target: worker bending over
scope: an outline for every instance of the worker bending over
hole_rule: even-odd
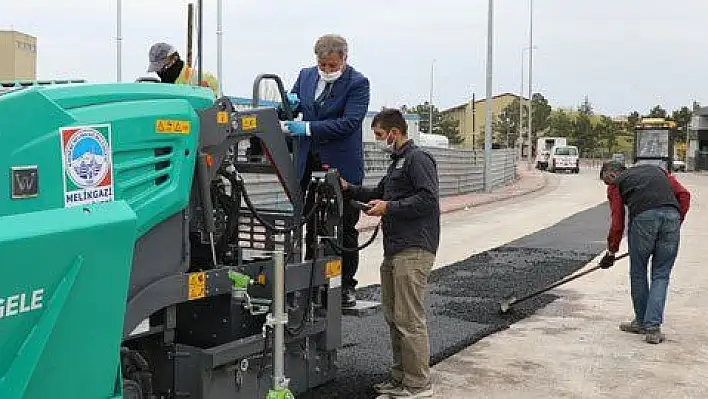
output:
[[[147,71],[156,73],[163,83],[178,84],[188,84],[192,81],[194,70],[182,60],[177,50],[173,46],[166,43],[157,43],[152,46],[149,52],[149,66]],[[198,85],[204,87],[210,87],[217,97],[219,95],[218,80],[212,75],[203,71],[202,76],[202,80]]]
[[[390,380],[374,386],[378,393],[394,398],[427,398],[433,395],[430,379],[429,362],[429,344],[424,301],[426,287],[439,245],[440,225],[439,193],[437,168],[434,158],[415,145],[407,136],[407,124],[400,111],[392,109],[382,111],[373,118],[372,127],[377,143],[390,153],[391,162],[385,175],[376,187],[361,187],[342,180],[345,197],[368,203],[370,207],[365,213],[370,216],[382,217],[384,258],[380,268],[382,305],[385,319],[389,326],[393,353],[393,364]]]
[[[619,324],[622,331],[638,334],[645,334],[645,339],[648,343],[657,344],[665,340],[661,330],[670,275],[677,255],[680,239],[680,228],[690,207],[690,193],[672,176],[658,166],[646,164],[628,168],[616,161],[610,161],[603,164],[599,176],[607,185],[607,194],[611,211],[611,225],[608,237],[608,250],[601,262],[602,268],[610,268],[614,263],[614,257],[619,248],[625,225],[625,204],[629,210],[628,244],[630,260],[630,274],[631,294],[635,316],[634,320]],[[647,268],[650,255],[652,257],[651,282],[650,287],[647,278]]]

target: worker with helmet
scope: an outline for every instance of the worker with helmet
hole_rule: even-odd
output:
[[[149,52],[149,66],[147,71],[156,73],[160,78],[162,83],[183,84],[189,84],[192,80],[194,71],[192,67],[182,60],[176,48],[170,44],[164,43],[156,43],[151,48]],[[199,86],[211,88],[218,97],[219,91],[218,83],[215,77],[207,72],[203,72],[201,82],[199,82]]]

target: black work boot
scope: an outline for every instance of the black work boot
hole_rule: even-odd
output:
[[[636,321],[636,319],[629,322],[625,322],[621,323],[619,327],[622,331],[635,334],[645,334],[646,331],[643,325]]]
[[[356,299],[355,292],[354,288],[346,286],[343,286],[342,291],[342,307],[354,307],[356,304]]]
[[[647,343],[654,344],[658,344],[664,341],[665,337],[660,328],[656,327],[657,328],[647,328],[645,331],[645,339]]]

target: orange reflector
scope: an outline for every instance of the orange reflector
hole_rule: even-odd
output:
[[[257,280],[258,284],[263,286],[266,285],[266,277],[264,274],[260,274],[257,276]]]
[[[325,276],[327,278],[331,278],[341,276],[342,270],[342,263],[341,258],[339,259],[333,260],[326,263],[324,270]]]
[[[206,163],[208,167],[212,167],[214,163],[213,156],[210,154],[206,154]]]

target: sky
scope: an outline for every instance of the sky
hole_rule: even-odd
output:
[[[433,1],[363,0],[344,2],[317,0],[284,1],[224,0],[223,19],[224,74],[221,78],[226,96],[250,97],[254,78],[261,73],[277,73],[290,89],[300,69],[314,64],[313,44],[324,33],[341,33],[349,43],[349,63],[371,80],[371,110],[424,103],[430,96],[432,71],[433,103],[443,110],[486,95],[487,35],[488,0],[437,0]],[[577,107],[586,95],[599,114],[622,115],[635,110],[645,114],[657,103],[670,111],[695,102],[708,103],[708,55],[703,44],[707,32],[708,0],[533,0],[533,91],[542,93],[553,107]],[[38,37],[38,79],[85,79],[91,82],[116,82],[116,0],[3,0],[0,9],[0,29],[13,29]],[[123,0],[122,37],[123,82],[147,75],[148,51],[153,42],[168,41],[186,53],[187,0]],[[493,94],[519,93],[522,81],[522,50],[529,45],[530,0],[494,0]],[[216,75],[216,0],[204,0],[204,68]],[[524,96],[528,96],[528,50],[524,58]]]

